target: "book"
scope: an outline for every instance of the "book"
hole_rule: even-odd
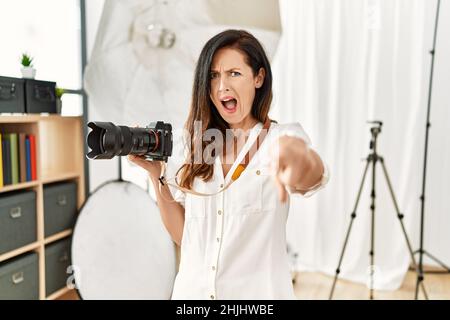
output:
[[[12,180],[11,173],[11,163],[10,146],[10,142],[8,134],[4,134],[4,138],[2,139],[3,153],[3,169],[4,185],[10,185]]]
[[[2,153],[3,148],[2,139],[2,135],[0,132],[0,188],[4,186],[3,181],[3,155],[2,157],[3,151]]]
[[[29,135],[30,139],[30,145],[31,163],[31,180],[37,180],[36,161],[36,146],[35,135]]]
[[[30,140],[28,136],[26,136],[25,141],[26,160],[26,181],[31,181],[31,155]]]
[[[22,183],[27,181],[26,176],[26,155],[25,142],[26,134],[24,133],[19,133],[19,157],[20,167],[19,171],[20,173],[20,177],[19,182],[23,182]]]
[[[18,143],[18,138],[17,133],[13,133],[9,134],[10,143],[11,159],[11,168],[12,184],[18,184],[19,182],[19,164]]]

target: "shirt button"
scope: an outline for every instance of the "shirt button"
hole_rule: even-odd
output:
[[[214,295],[210,295],[211,300],[214,300],[215,298],[215,296]]]
[[[219,237],[216,239],[218,243],[219,241],[220,243],[220,238]]]
[[[214,267],[216,266],[212,266],[212,269],[214,272],[216,268]]]
[[[223,184],[220,184],[220,188],[223,188]]]
[[[218,215],[221,215],[222,213],[222,211],[220,210],[218,210]]]
[[[261,171],[260,173],[260,170],[257,170],[256,173],[258,175],[260,175]]]

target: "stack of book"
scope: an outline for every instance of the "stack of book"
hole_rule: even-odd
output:
[[[37,179],[36,164],[36,142],[35,135],[22,133],[0,133],[1,146],[0,151],[0,187],[8,185],[32,181]]]

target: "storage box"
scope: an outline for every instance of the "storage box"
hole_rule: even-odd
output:
[[[56,95],[55,90],[56,84],[55,82],[27,79],[25,82],[25,91],[26,113],[56,113]]]
[[[67,273],[67,269],[71,264],[71,239],[69,238],[50,244],[45,247],[45,256],[46,292],[46,296],[50,295],[66,286],[67,280],[73,274]]]
[[[19,248],[23,246],[37,241],[36,194],[34,191],[22,191],[3,194],[0,195],[0,254]]]
[[[0,300],[10,299],[11,300],[35,300],[39,299],[38,262],[38,255],[35,253],[29,253],[0,263]]]
[[[44,211],[45,237],[46,237],[73,227],[75,223],[77,210],[77,186],[75,182],[65,182],[47,185],[44,185]]]
[[[25,100],[24,96],[25,88],[25,80],[23,79],[8,77],[4,77],[0,76],[0,113],[25,113]]]

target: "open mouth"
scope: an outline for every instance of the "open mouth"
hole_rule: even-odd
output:
[[[221,102],[226,112],[232,113],[236,111],[237,107],[237,101],[235,98],[231,97],[226,97],[221,99]]]

